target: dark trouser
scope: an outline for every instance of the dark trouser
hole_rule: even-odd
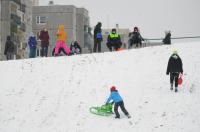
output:
[[[121,47],[122,44],[121,43],[107,43],[107,46],[110,51],[113,51],[113,48],[114,48],[114,50],[116,50],[117,51]],[[112,47],[114,47],[112,48]]]
[[[107,47],[108,47],[109,51],[112,51],[112,45],[110,43],[106,43]]]
[[[7,60],[13,60],[14,58],[14,53],[10,52],[7,52],[6,55]]]
[[[142,47],[142,42],[138,42],[137,44],[136,42],[136,47],[140,47],[138,46]]]
[[[97,48],[99,53],[100,51],[101,53],[101,41],[97,40],[95,40],[94,43],[93,52],[96,52]]]
[[[120,117],[120,115],[118,111],[118,108],[119,106],[125,115],[129,115],[129,114],[125,108],[124,106],[124,102],[122,101],[115,103],[114,107],[114,111],[116,115],[116,117]]]
[[[170,73],[170,83],[173,88],[174,81],[175,82],[175,86],[177,89],[178,85],[178,81],[179,73]]]
[[[30,48],[29,58],[35,58],[36,56],[36,48]]]
[[[58,53],[60,54],[62,52],[66,55],[68,55],[62,47],[60,48]],[[52,52],[52,56],[56,55],[55,54],[55,47]]]
[[[48,46],[42,46],[41,52],[41,56],[44,57],[44,56],[47,57],[48,53]]]

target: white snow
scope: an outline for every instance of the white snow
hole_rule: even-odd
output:
[[[66,57],[59,57],[41,58],[13,61],[0,62],[0,132],[196,132],[200,131],[200,52],[200,42],[191,42],[189,43],[181,43],[170,46],[161,46],[130,50],[117,52],[113,52]],[[114,115],[109,117],[104,117],[91,114],[88,109],[92,106],[100,106],[104,104],[110,93],[110,88],[113,84],[116,86],[124,100],[125,106],[131,115],[132,119],[127,119],[119,109],[122,119],[114,119]],[[178,49],[179,54],[183,61],[184,77],[183,85],[179,89],[178,93],[170,91],[169,76],[166,76],[166,69],[169,57],[174,48]]]

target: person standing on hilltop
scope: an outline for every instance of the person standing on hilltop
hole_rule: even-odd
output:
[[[6,56],[7,60],[13,60],[14,58],[14,54],[15,48],[14,44],[11,40],[11,37],[9,36],[7,36],[7,40],[5,46],[4,55]]]
[[[45,28],[41,31],[40,32],[39,38],[41,41],[41,56],[44,57],[45,56],[46,58],[48,54],[49,40],[49,34],[47,28]]]
[[[55,56],[58,56],[59,52],[59,49],[62,48],[64,49],[65,53],[68,53],[66,54],[70,55],[70,48],[68,47],[67,46],[66,42],[67,38],[67,34],[66,34],[64,25],[62,24],[58,26],[58,30],[56,36],[57,34],[57,39],[58,39],[56,44],[55,51]]]
[[[103,40],[102,31],[101,26],[102,28],[102,23],[101,22],[97,22],[99,23],[95,26],[94,33],[94,43],[93,52],[96,52],[98,48],[98,52],[101,52],[101,43]]]

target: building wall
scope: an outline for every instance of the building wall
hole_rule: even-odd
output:
[[[2,28],[1,24],[2,26],[2,20],[1,16],[2,10],[1,12],[2,6],[1,8],[2,4],[2,0],[0,0],[0,53],[2,53],[1,51],[2,49],[2,44],[1,46],[2,39],[1,35],[2,33],[1,28]],[[1,59],[1,54],[0,55],[0,61]]]
[[[90,49],[91,45],[90,47],[91,44],[87,42],[88,37],[87,39],[88,36],[89,38],[88,33],[88,31],[90,27],[90,24],[89,13],[86,9],[82,8],[77,8],[77,12],[76,17],[77,21],[76,28],[77,41],[79,42],[82,47],[84,53],[92,52],[90,50]]]
[[[11,36],[11,40],[14,42],[16,49],[16,57],[20,59],[21,58],[25,58],[25,55],[21,54],[25,51],[24,47],[25,48],[27,41],[27,34],[29,34],[32,29],[31,20],[32,8],[32,4],[30,0],[1,0],[1,29],[0,27],[1,33],[1,56],[0,60],[5,59],[5,57],[3,54],[4,52],[6,39],[9,34]]]
[[[0,30],[1,40],[0,45],[1,43],[0,50],[1,48],[0,53],[0,60],[1,60],[5,59],[4,52],[5,44],[7,35],[10,34],[10,30],[7,29],[10,29],[10,19],[9,15],[10,17],[9,13],[10,15],[9,11],[10,13],[9,8],[9,1],[5,0],[1,0],[1,17],[0,22],[1,20]]]
[[[88,14],[84,12],[85,13],[81,13],[81,11],[74,6],[72,5],[51,5],[49,6],[34,6],[33,9],[33,30],[35,34],[37,34],[45,27],[49,30],[50,38],[50,48],[49,55],[51,55],[52,51],[55,46],[57,40],[56,39],[56,34],[58,27],[59,24],[64,24],[65,26],[65,30],[67,34],[67,45],[70,46],[71,42],[77,40],[78,40],[82,48],[83,46],[84,48],[84,21]],[[38,16],[45,17],[46,17],[46,23],[44,24],[37,24],[36,21]],[[85,10],[83,9],[82,9],[80,10]]]
[[[38,6],[39,4],[39,0],[31,0],[34,6]]]
[[[76,26],[76,20],[74,14],[76,14],[76,8],[73,6],[34,6],[33,9],[33,18],[32,16],[33,22],[32,20],[33,27],[33,31],[35,34],[39,34],[40,31],[45,27],[48,29],[50,37],[50,49],[49,56],[55,46],[57,40],[56,39],[56,34],[58,29],[58,25],[60,24],[64,24],[65,26],[65,30],[67,33],[67,43],[69,47],[69,45],[71,40],[76,39],[76,31],[74,27]],[[37,24],[37,22],[36,21],[38,16],[45,17],[46,19],[46,23],[41,24]]]

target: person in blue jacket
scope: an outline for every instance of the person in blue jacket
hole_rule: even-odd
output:
[[[36,56],[37,42],[36,37],[32,31],[31,33],[28,40],[28,44],[30,49],[29,58],[35,58]]]
[[[118,89],[117,91],[115,86],[113,86],[110,88],[111,92],[111,93],[109,97],[106,102],[107,105],[110,101],[113,101],[115,105],[114,106],[114,111],[116,115],[115,119],[116,118],[120,118],[120,115],[118,111],[118,107],[120,107],[124,114],[129,118],[131,117],[127,111],[124,106],[124,103],[122,98],[118,92]]]

